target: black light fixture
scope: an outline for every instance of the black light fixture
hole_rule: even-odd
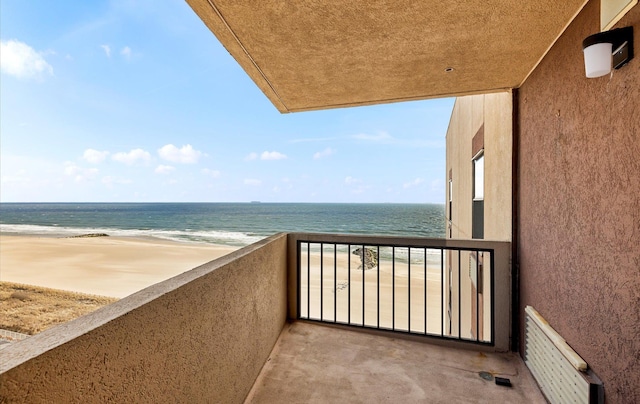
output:
[[[583,44],[586,78],[593,78],[603,76],[611,72],[612,68],[619,69],[633,59],[633,26],[616,29],[595,34],[584,39]]]

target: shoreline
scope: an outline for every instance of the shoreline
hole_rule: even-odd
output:
[[[233,249],[239,249],[270,236],[258,237],[247,244],[238,242],[226,244],[219,242],[202,241],[185,237],[167,237],[151,234],[114,234],[108,230],[112,230],[116,233],[132,232],[134,230],[110,229],[102,229],[94,230],[86,228],[83,232],[72,228],[55,231],[24,231],[6,230],[2,228],[3,224],[0,224],[0,236],[16,237],[56,239],[79,238],[93,238],[95,234],[103,234],[99,237],[104,237],[116,239],[139,240],[155,241],[160,242],[167,242],[190,245],[198,245],[235,248]],[[154,230],[157,232],[161,230]]]
[[[126,237],[114,236],[92,237],[73,237],[56,235],[16,234],[0,233],[0,281],[11,282],[103,296],[122,298],[161,281],[165,280],[235,251],[242,247],[193,242],[181,242],[152,237]]]

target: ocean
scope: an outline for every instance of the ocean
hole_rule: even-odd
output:
[[[245,246],[279,232],[309,232],[426,237],[445,237],[444,205],[434,204],[338,204],[316,203],[0,203],[0,233],[7,234],[58,236],[69,236],[93,233],[105,233],[111,236],[138,237],[152,237],[176,241],[208,243],[235,246]]]

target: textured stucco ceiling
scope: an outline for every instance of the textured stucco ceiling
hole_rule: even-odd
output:
[[[389,0],[385,1],[363,0],[300,0],[186,0],[192,8],[271,101],[282,112],[289,112],[461,95],[518,88],[538,62],[587,1],[583,0],[455,0],[443,1]]]

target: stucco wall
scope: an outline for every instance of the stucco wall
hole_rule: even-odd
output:
[[[581,43],[584,38],[599,31],[599,1],[590,1],[519,90],[520,125],[519,172],[519,247],[521,286],[521,314],[526,304],[534,306],[587,362],[604,382],[607,403],[640,403],[640,218],[640,6],[634,7],[616,27],[634,25],[636,58],[612,76],[590,79],[585,78]]]
[[[451,239],[472,239],[472,229],[473,169],[471,160],[477,151],[473,147],[473,140],[478,132],[482,130],[485,167],[484,208],[484,239],[506,241],[511,241],[512,192],[512,93],[507,91],[499,93],[458,97],[455,102],[446,137],[446,217],[451,219]],[[472,304],[476,301],[476,296],[469,273],[470,260],[468,254],[464,254],[460,263],[455,255],[447,254],[447,267],[452,269],[451,284],[451,298],[452,314],[450,331],[454,336],[459,333],[465,337],[471,337],[472,319]],[[490,292],[487,287],[483,292],[484,302],[484,313],[490,313]],[[490,334],[491,319],[489,315],[484,315],[484,337],[488,338]],[[450,172],[453,182],[451,213],[449,211],[449,188],[448,184]],[[490,271],[484,271],[484,285],[490,285]],[[445,308],[449,306],[449,294],[445,292],[444,301]],[[449,289],[449,277],[444,277],[445,289]],[[458,330],[458,317],[456,313],[460,313],[461,330]],[[461,265],[461,275],[459,278],[457,267]],[[460,298],[458,294],[458,283],[460,287]],[[449,228],[445,235],[449,238]]]
[[[50,403],[55,402],[204,402],[240,403],[244,400],[272,349],[286,320],[287,300],[287,236],[282,233],[146,289],[78,320],[56,327],[0,350],[0,402]]]
[[[511,241],[512,237],[512,122],[512,109],[513,97],[510,91],[509,93],[497,93],[484,95],[484,117],[485,179],[485,201],[484,210],[485,226],[484,239],[491,240]]]
[[[483,123],[483,95],[475,96],[458,97],[455,102],[446,136],[446,201],[445,206],[447,219],[451,218],[451,238],[466,239],[471,239],[472,202],[472,144],[471,140]],[[449,178],[450,172],[453,181],[452,200],[452,208],[449,212]],[[449,233],[447,228],[447,238]]]
[[[485,187],[484,192],[484,239],[491,240],[510,241],[512,236],[511,224],[512,212],[512,98],[511,91],[491,94],[457,97],[447,132],[446,163],[446,214],[449,219],[448,194],[449,171],[453,173],[453,215],[452,238],[468,239],[472,238],[472,192],[473,188],[472,147],[472,138],[484,124]]]

